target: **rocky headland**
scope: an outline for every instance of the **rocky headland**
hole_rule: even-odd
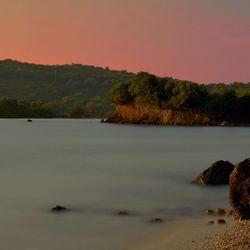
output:
[[[117,105],[114,113],[108,118],[107,122],[112,123],[117,123],[140,124],[163,125],[222,125],[222,122],[217,121],[210,118],[205,113],[198,112],[191,110],[184,110],[162,109],[156,106],[128,104],[129,105]],[[230,123],[224,123],[225,125]]]

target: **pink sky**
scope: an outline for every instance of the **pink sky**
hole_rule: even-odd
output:
[[[93,0],[1,0],[0,5],[1,12],[0,19],[0,59],[11,58],[23,61],[50,64],[79,63],[90,65],[109,67],[113,69],[124,69],[135,72],[146,71],[163,76],[171,76],[182,79],[187,79],[202,83],[207,82],[217,82],[250,81],[250,0],[244,0]]]

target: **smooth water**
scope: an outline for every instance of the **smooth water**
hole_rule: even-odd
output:
[[[103,124],[96,120],[45,120],[39,119],[29,123],[22,119],[1,119],[0,127],[0,249],[8,250],[76,250],[80,249],[93,250],[120,250],[129,249],[132,244],[141,240],[163,227],[171,226],[171,222],[183,216],[195,216],[204,208],[226,207],[228,203],[228,187],[204,187],[192,184],[191,181],[203,170],[219,159],[227,160],[236,163],[250,156],[250,128],[238,127],[192,127],[146,126]],[[49,209],[58,204],[66,206],[72,210],[62,214],[51,213]],[[156,225],[149,222],[154,216],[166,219],[162,225]],[[120,210],[129,210],[132,216],[122,217],[114,214]]]

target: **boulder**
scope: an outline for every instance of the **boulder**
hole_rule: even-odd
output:
[[[228,184],[229,182],[229,177],[233,170],[234,170],[235,166],[231,163],[227,161],[220,160],[220,161],[215,162],[213,165],[206,170],[201,173],[195,180],[194,182],[200,184],[209,184],[213,185],[224,184]]]
[[[233,214],[242,219],[250,219],[250,158],[249,158],[238,164],[232,173],[230,177],[230,202],[235,212],[236,213]]]

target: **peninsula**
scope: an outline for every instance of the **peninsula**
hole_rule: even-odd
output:
[[[190,81],[183,81],[170,78],[160,78],[145,72],[139,72],[132,80],[115,84],[110,91],[108,95],[109,100],[116,105],[115,112],[109,117],[108,122],[146,124],[173,125],[246,125],[250,124],[250,83],[246,84],[236,83],[228,85],[224,84],[212,85],[203,85],[194,83]]]

